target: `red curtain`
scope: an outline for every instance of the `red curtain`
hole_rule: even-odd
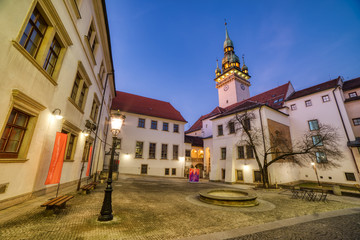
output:
[[[67,140],[67,134],[58,132],[57,131],[56,135],[53,151],[50,165],[47,178],[45,182],[45,185],[59,183],[60,181],[63,163],[65,152]]]
[[[92,150],[92,146],[90,146],[89,155],[88,161],[87,168],[86,176],[89,176],[91,162]]]

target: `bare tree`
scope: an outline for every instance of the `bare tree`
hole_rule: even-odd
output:
[[[289,162],[301,166],[309,165],[310,162],[316,161],[319,168],[326,169],[332,167],[339,167],[337,160],[342,158],[342,153],[339,148],[338,143],[338,137],[337,130],[329,125],[315,123],[313,130],[304,132],[303,136],[292,143],[289,129],[273,128],[273,130],[260,128],[255,126],[255,114],[251,112],[236,113],[234,118],[229,121],[228,126],[234,122],[235,131],[240,134],[240,139],[239,144],[245,144],[251,147],[260,170],[262,177],[263,187],[268,188],[269,182],[268,168],[274,163],[279,162]]]

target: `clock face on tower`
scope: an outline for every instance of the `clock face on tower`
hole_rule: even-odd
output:
[[[245,90],[245,88],[244,84],[242,84],[240,85],[242,90]]]
[[[224,91],[226,91],[230,88],[229,87],[226,83],[226,85],[224,85]]]

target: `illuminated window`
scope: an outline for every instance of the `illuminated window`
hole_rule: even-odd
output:
[[[135,154],[135,158],[142,158],[143,154],[143,142],[141,142],[137,141],[136,144]]]
[[[30,116],[26,114],[15,109],[13,109],[6,124],[5,129],[2,136],[0,140],[0,156],[3,157],[15,158],[18,157],[19,150],[21,146],[23,138],[25,134]]]

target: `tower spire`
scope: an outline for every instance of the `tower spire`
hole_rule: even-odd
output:
[[[215,71],[216,76],[217,78],[220,74],[221,76],[221,69],[219,67],[218,63],[218,59],[216,59],[217,65],[217,67]]]
[[[245,65],[244,54],[242,54],[243,65],[241,69],[245,74],[248,74],[248,67]]]

